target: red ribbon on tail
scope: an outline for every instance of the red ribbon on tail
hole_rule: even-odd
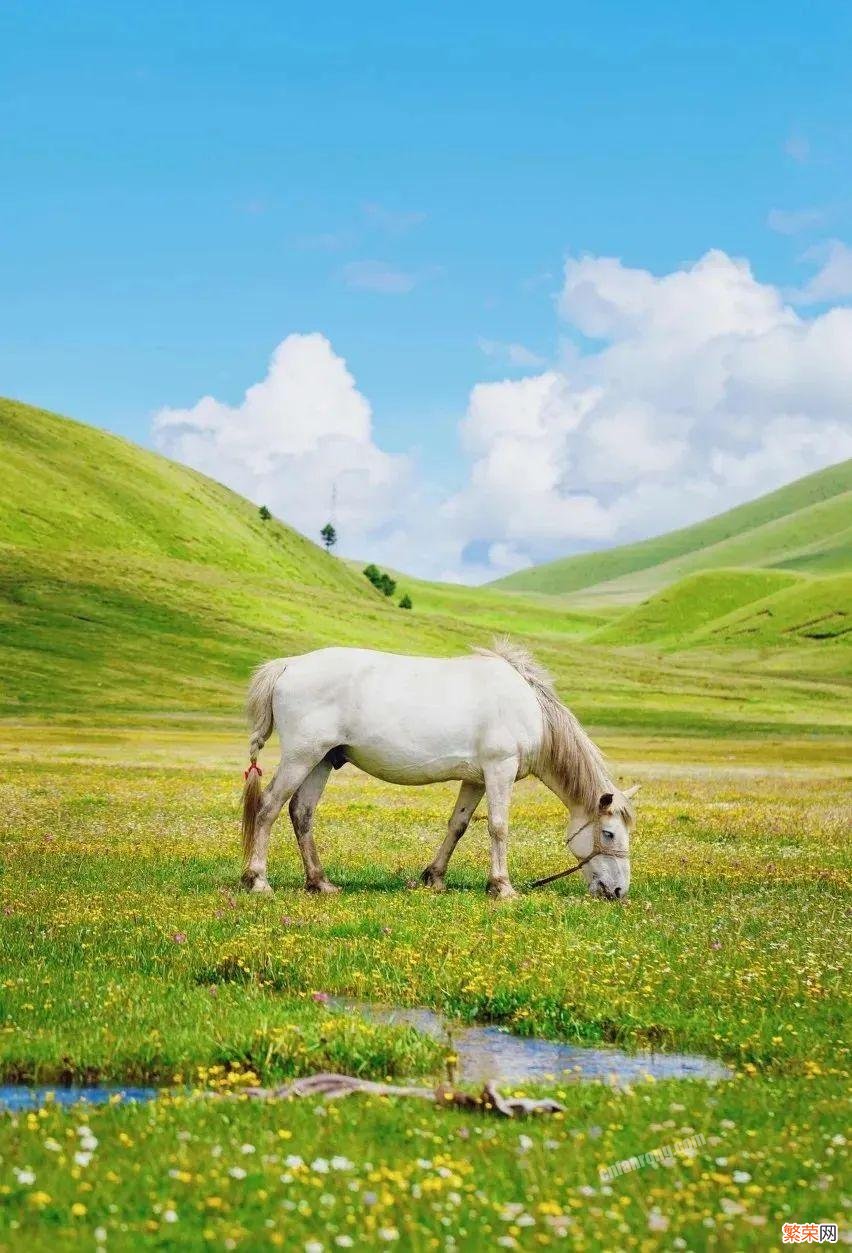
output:
[[[247,781],[249,776],[253,771],[257,773],[258,777],[262,777],[262,771],[256,762],[252,762],[248,768],[244,772],[244,780]]]

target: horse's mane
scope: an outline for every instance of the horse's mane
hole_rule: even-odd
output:
[[[532,687],[542,711],[544,733],[537,763],[540,770],[555,776],[568,795],[589,814],[597,813],[600,796],[611,791],[615,798],[614,805],[631,826],[635,816],[629,802],[611,781],[603,755],[582,727],[577,718],[558,698],[552,676],[532,655],[529,650],[505,637],[494,639],[491,649],[475,648],[475,652],[481,655],[502,658]]]

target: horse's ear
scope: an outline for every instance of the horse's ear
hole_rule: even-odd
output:
[[[636,783],[622,793],[627,799],[631,799],[641,790],[641,783]]]
[[[614,797],[612,793],[605,793],[600,796],[599,801],[599,809],[601,812],[605,812],[611,807]]]

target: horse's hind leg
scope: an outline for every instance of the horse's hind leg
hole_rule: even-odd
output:
[[[307,891],[327,893],[340,891],[328,881],[318,855],[312,833],[314,814],[332,768],[331,762],[325,757],[307,776],[290,799],[289,812],[304,866]]]
[[[485,791],[484,785],[478,783],[464,782],[461,786],[458,798],[449,822],[447,833],[432,862],[421,875],[421,882],[439,891],[444,890],[444,877],[450,859],[459,841],[466,831],[472,816]]]
[[[242,878],[243,885],[253,892],[272,892],[267,877],[268,847],[272,826],[284,805],[310,774],[315,764],[315,757],[309,759],[302,755],[294,755],[281,760],[271,782],[264,790],[254,830],[247,853]]]

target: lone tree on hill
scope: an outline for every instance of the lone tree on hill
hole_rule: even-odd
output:
[[[261,505],[259,509],[259,515],[262,521],[268,521],[272,516],[271,511],[265,505]]]
[[[325,524],[320,533],[326,550],[330,552],[331,548],[337,543],[337,535],[335,527],[329,522]]]
[[[399,607],[402,609],[411,610],[413,607],[413,603],[409,594],[408,593],[404,593],[399,602]]]

